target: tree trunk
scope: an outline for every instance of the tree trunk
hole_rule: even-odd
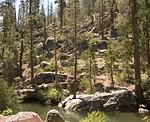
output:
[[[74,76],[75,88],[75,92],[73,97],[75,100],[76,96],[76,93],[78,88],[78,84],[77,81],[78,83],[77,78],[77,2],[78,1],[74,0],[75,6],[75,11],[74,15],[75,13],[74,18],[75,16],[74,21],[74,53],[75,57],[74,66]]]
[[[149,35],[148,28],[146,32],[146,36],[147,50],[147,64],[148,74],[148,78],[150,78],[150,46],[149,37],[148,39]]]
[[[63,0],[60,0],[60,26],[62,29],[63,23]]]
[[[104,39],[105,39],[104,34],[104,0],[102,0],[101,2],[101,27],[102,25],[101,29],[102,27],[101,32],[101,38]],[[100,14],[100,12],[98,13]],[[100,7],[99,6],[99,8],[100,8]],[[100,16],[100,15],[99,15],[99,16]]]
[[[19,63],[19,67],[20,71],[19,69],[20,73],[19,71],[20,77],[21,78],[23,77],[22,74],[23,69],[22,71],[22,66],[23,62],[22,64],[23,59],[23,55],[24,49],[23,44],[23,40],[21,41],[20,50],[20,54]]]
[[[30,20],[30,58],[31,72],[31,81],[32,87],[34,87],[33,80],[34,74],[34,70],[33,66],[34,68],[33,61],[33,39],[32,30],[33,32],[32,23],[32,0],[30,0],[30,6],[29,10]]]
[[[115,33],[114,35],[115,31],[114,33],[115,30],[114,25],[114,10],[115,4],[115,0],[112,0],[112,3],[110,7],[110,13],[111,21],[110,19],[111,23],[111,37],[114,37]]]
[[[137,101],[139,104],[143,103],[144,100],[143,91],[141,87],[141,81],[140,66],[140,54],[139,50],[140,48],[139,44],[138,31],[138,27],[137,12],[137,0],[131,0],[131,8],[132,24],[132,34],[134,45],[134,63],[135,79],[136,82],[135,87],[135,91],[138,97]]]
[[[47,38],[46,29],[46,16],[44,16],[44,29],[43,27],[44,31],[44,35],[43,48],[43,55],[44,53],[45,43]]]
[[[55,61],[55,83],[56,89],[58,86],[58,78],[57,71],[58,73],[57,60],[57,45],[56,32],[56,20],[54,18],[54,32],[55,46],[55,55],[54,53]]]
[[[89,74],[90,80],[90,91],[92,94],[92,58],[90,56],[90,62],[89,60],[90,66],[90,70]]]
[[[110,57],[111,55],[110,61],[111,59],[110,64],[111,62],[110,67],[110,74],[111,84],[114,89],[114,80],[113,73],[114,75],[113,68],[113,60],[112,53],[112,49],[110,49]]]

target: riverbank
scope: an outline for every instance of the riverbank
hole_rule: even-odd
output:
[[[22,103],[20,106],[20,110],[17,111],[20,112],[24,112],[28,111],[29,112],[33,112],[37,113],[42,120],[45,120],[48,112],[49,110],[53,110],[54,109],[59,111],[65,121],[74,122],[78,122],[82,119],[88,116],[84,113],[72,112],[65,111],[61,108],[60,108],[57,106],[42,105],[37,103]],[[111,112],[105,112],[105,113],[110,121],[111,122],[143,122],[143,118],[146,116],[150,117],[149,116],[149,115],[142,114],[130,112],[120,112],[115,111]]]

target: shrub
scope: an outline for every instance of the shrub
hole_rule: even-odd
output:
[[[13,114],[13,110],[9,108],[5,110],[2,112],[2,115],[6,116],[11,115]]]
[[[93,113],[89,113],[87,117],[81,120],[80,122],[108,122],[108,119],[106,115],[104,114],[106,113],[100,112],[91,112]]]
[[[38,97],[40,101],[46,101],[50,99],[51,100],[56,100],[61,98],[62,96],[60,92],[55,88],[49,88],[48,90],[44,89],[46,90],[40,90],[38,93]]]
[[[8,108],[12,108],[10,109],[15,110],[16,108],[17,102],[18,104],[18,99],[15,97],[13,88],[8,86],[6,82],[7,81],[5,81],[2,79],[0,79],[0,110],[2,110],[2,111]]]
[[[48,89],[47,94],[47,98],[52,99],[57,99],[61,98],[61,93],[55,88],[50,88],[52,89]]]
[[[46,101],[47,99],[47,90],[39,90],[37,93],[38,99],[41,101]]]
[[[84,76],[80,81],[80,86],[82,90],[87,90],[87,92],[90,88],[90,82],[88,78]]]
[[[46,72],[49,71],[55,71],[55,65],[56,64],[52,63],[47,66],[42,69]]]
[[[150,117],[149,116],[145,116],[143,119],[144,122],[150,122]]]
[[[35,72],[37,73],[46,72],[55,71],[55,64],[53,63],[51,63],[47,66],[43,67],[41,66],[37,68]],[[30,75],[30,74],[29,73],[29,75]]]
[[[148,80],[146,80],[142,82],[142,87],[144,91],[144,95],[146,99],[150,99],[150,81]]]

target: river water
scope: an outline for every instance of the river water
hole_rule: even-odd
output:
[[[35,112],[40,115],[40,117],[44,120],[46,117],[47,112],[52,109],[56,109],[59,110],[65,119],[66,120],[72,122],[79,122],[79,120],[80,120],[86,116],[87,115],[82,115],[77,113],[65,112],[60,108],[53,106],[45,106],[40,104],[34,103],[23,103],[25,104],[21,104],[20,109],[20,111],[31,111]],[[114,112],[109,112],[111,113],[107,113],[107,114],[109,118],[110,122],[143,122],[143,116],[136,113],[130,113]]]

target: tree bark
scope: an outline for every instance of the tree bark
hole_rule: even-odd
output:
[[[60,0],[60,26],[62,29],[63,23],[63,6],[64,8],[63,4],[63,0]]]
[[[144,102],[144,100],[143,91],[141,87],[141,81],[140,66],[140,53],[139,49],[140,49],[139,43],[138,32],[139,29],[138,28],[137,11],[137,0],[131,0],[131,9],[132,25],[132,34],[134,46],[134,65],[135,79],[136,83],[135,84],[135,91],[138,98],[137,101],[140,104]]]
[[[54,18],[54,32],[55,46],[55,51],[54,49],[55,55],[54,54],[55,60],[55,85],[57,89],[58,86],[58,77],[57,72],[58,72],[57,59],[57,44],[56,31],[56,20]]]
[[[90,62],[89,60],[90,66],[90,70],[89,74],[90,80],[90,91],[92,94],[92,58],[90,56]]]
[[[110,13],[111,21],[110,19],[111,23],[111,37],[114,37],[114,30],[115,32],[114,23],[114,17],[115,19],[114,14],[115,1],[116,2],[115,0],[112,0],[112,3],[110,7]]]
[[[20,73],[20,78],[24,77],[22,75],[22,73],[23,69],[22,71],[22,66],[23,62],[22,64],[23,60],[23,54],[24,50],[23,43],[23,39],[21,42],[20,48],[20,52],[19,65],[19,70],[20,68],[19,72],[20,70],[19,75]]]
[[[76,96],[76,93],[78,88],[78,84],[77,81],[78,83],[77,78],[77,2],[78,1],[74,0],[75,7],[75,11],[74,15],[75,13],[74,18],[75,16],[74,21],[74,53],[75,57],[73,58],[75,58],[74,65],[74,76],[75,88],[75,92],[73,97],[75,100]]]
[[[105,39],[104,34],[104,0],[102,0],[101,3],[101,27],[102,25],[101,29],[102,27],[101,32],[101,38],[104,39]],[[99,12],[99,18],[100,16],[100,10]],[[99,6],[99,8],[100,8],[100,7]]]
[[[30,4],[29,2],[30,6],[29,10],[30,20],[30,58],[31,72],[31,81],[32,87],[34,87],[33,80],[34,74],[34,70],[33,66],[34,68],[33,61],[33,39],[32,30],[33,32],[32,23],[32,0],[30,0]]]

